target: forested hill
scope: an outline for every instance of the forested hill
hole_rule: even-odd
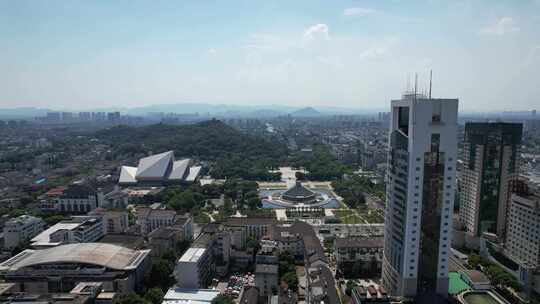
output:
[[[240,132],[218,120],[211,120],[189,125],[174,125],[158,124],[141,127],[119,126],[99,131],[95,135],[98,139],[110,145],[115,155],[121,155],[145,154],[149,152],[158,153],[170,150],[174,151],[176,158],[190,157],[213,162],[212,173],[213,177],[242,177],[248,179],[257,179],[268,180],[278,178],[267,172],[268,168],[276,166],[287,157],[287,147],[280,143],[270,142],[263,138],[254,137]]]

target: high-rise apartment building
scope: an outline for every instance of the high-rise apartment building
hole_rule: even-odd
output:
[[[540,268],[540,232],[539,228],[540,218],[540,191],[526,180],[520,179],[513,179],[510,184],[510,194],[508,202],[507,240],[505,243],[505,254],[520,265],[524,267],[536,269]]]
[[[392,100],[391,105],[391,120],[388,165],[387,204],[385,223],[385,235],[382,280],[391,295],[413,297],[420,294],[431,293],[447,296],[448,290],[448,259],[450,252],[452,213],[454,197],[455,171],[457,148],[457,119],[458,99],[432,99],[422,94],[406,93],[401,100]]]
[[[459,214],[460,222],[467,233],[474,238],[478,237],[484,232],[496,233],[499,238],[504,239],[506,220],[509,178],[518,171],[518,149],[521,142],[522,130],[522,123],[498,123],[466,123],[465,128],[465,133],[463,151],[463,169],[459,177],[460,185],[460,210]]]

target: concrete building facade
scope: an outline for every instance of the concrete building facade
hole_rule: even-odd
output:
[[[255,270],[255,286],[259,289],[260,295],[264,296],[268,296],[274,294],[272,293],[277,293],[278,289],[278,265],[266,264],[257,264]]]
[[[459,213],[460,223],[466,233],[478,239],[484,231],[495,234],[502,240],[504,239],[506,223],[508,188],[510,177],[517,173],[519,167],[518,160],[518,154],[522,133],[522,123],[499,123],[466,123],[465,128],[465,134],[463,152],[463,169],[459,176],[460,196],[460,209]]]
[[[69,214],[85,214],[95,209],[100,206],[104,195],[102,191],[98,191],[87,185],[81,184],[71,184],[58,198],[58,211]]]
[[[158,209],[154,209],[144,207],[136,209],[136,223],[140,226],[141,234],[145,236],[154,230],[160,227],[169,226],[174,224],[177,216],[176,211],[172,210]]]
[[[35,294],[67,292],[74,288],[79,282],[102,282],[104,291],[111,291],[121,293],[129,293],[142,288],[145,273],[149,270],[150,264],[149,250],[133,250],[115,245],[99,243],[81,243],[57,246],[52,248],[39,250],[25,250],[0,264],[0,276],[5,282],[17,284],[19,290]]]
[[[540,266],[540,192],[536,189],[530,189],[525,181],[516,180],[512,183],[514,187],[508,201],[508,218],[506,231],[507,235],[507,240],[504,245],[505,254],[513,260],[524,267],[538,269]]]
[[[359,270],[354,266],[359,264],[361,267],[360,273],[352,275],[359,276],[363,274],[368,276],[376,273],[380,273],[382,264],[384,238],[382,237],[371,238],[361,237],[350,237],[346,238],[338,238],[334,240],[334,255],[338,268],[344,275]]]
[[[100,217],[88,216],[73,216],[70,220],[62,221],[50,227],[33,238],[31,240],[31,247],[37,249],[49,248],[64,244],[77,243],[84,243],[95,242],[104,236],[104,227],[102,219]]]
[[[454,198],[455,171],[457,152],[457,121],[458,99],[435,99],[416,93],[405,93],[401,100],[392,100],[391,105],[391,121],[389,141],[387,199],[385,218],[384,251],[382,270],[382,278],[383,284],[391,295],[413,297],[427,293],[436,293],[446,298],[448,291],[448,259],[450,252],[452,213]]]
[[[42,219],[35,217],[27,215],[23,215],[16,218],[14,218],[6,222],[3,229],[4,237],[4,249],[10,250],[28,241],[38,234],[44,230],[45,223]]]
[[[177,281],[177,286],[184,288],[206,288],[212,279],[215,272],[215,268],[213,264],[211,249],[204,247],[190,247],[177,262],[175,269],[175,277]]]

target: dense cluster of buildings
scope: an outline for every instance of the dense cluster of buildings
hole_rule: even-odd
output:
[[[133,117],[127,116],[123,116],[117,111],[113,112],[80,112],[76,113],[72,112],[47,112],[44,117],[36,117],[36,120],[43,123],[64,123],[101,122],[114,123],[116,124],[121,123],[125,123],[131,120],[135,119],[142,122],[142,118]]]
[[[116,173],[117,180],[110,175],[102,175],[93,180],[82,180],[38,191],[39,212],[64,217],[49,226],[40,217],[25,215],[4,219],[1,239],[4,258],[0,264],[0,301],[53,302],[62,299],[75,303],[110,304],[118,295],[141,291],[153,260],[161,258],[189,242],[189,246],[174,263],[175,284],[164,296],[163,303],[211,303],[220,293],[238,296],[240,304],[281,303],[381,303],[423,298],[445,300],[457,275],[470,290],[487,292],[492,289],[484,268],[465,269],[467,256],[459,253],[460,248],[475,251],[516,278],[529,296],[540,294],[540,185],[522,168],[536,168],[540,159],[524,141],[524,130],[535,133],[536,118],[524,124],[512,122],[467,122],[460,134],[457,99],[437,99],[415,92],[406,92],[401,99],[391,101],[391,112],[379,113],[377,121],[356,121],[346,117],[314,123],[304,121],[297,131],[307,137],[319,136],[337,158],[348,164],[358,165],[363,169],[355,173],[380,181],[385,175],[386,189],[385,223],[339,224],[328,210],[342,208],[342,202],[331,190],[317,189],[312,182],[276,183],[276,188],[259,187],[262,208],[276,210],[277,218],[263,214],[251,217],[237,214],[196,227],[192,216],[163,207],[163,191],[170,186],[187,186],[199,181],[202,167],[190,158],[176,160],[173,151],[146,156],[135,155],[137,166],[120,166]],[[51,123],[84,121],[123,122],[121,113],[51,112],[41,121]],[[281,117],[276,125],[249,121],[234,121],[241,128],[256,127],[270,133],[297,126],[297,121]],[[313,150],[298,136],[288,136],[286,140],[290,148],[305,156],[312,156]],[[230,278],[246,276],[240,291],[234,286],[217,291],[217,278]],[[281,270],[288,253],[295,262],[288,274],[297,278],[298,286],[291,287]],[[47,150],[53,144],[43,137],[32,141],[32,148]],[[59,156],[45,155],[51,170]],[[9,206],[14,202],[10,199],[1,201]],[[460,212],[453,214],[456,202]],[[168,116],[172,121],[180,117]]]
[[[329,267],[329,262],[319,239],[312,226],[304,222],[298,221],[290,223],[282,223],[270,218],[232,218],[222,224],[209,225],[178,261],[175,271],[178,287],[185,288],[206,288],[217,273],[226,273],[232,269],[240,269],[250,264],[254,264],[255,288],[249,293],[255,293],[257,299],[265,298],[262,304],[275,298],[281,302],[292,296],[295,301],[334,303],[340,303],[333,274]],[[282,293],[279,282],[280,278],[278,273],[279,255],[285,252],[291,253],[300,265],[304,265],[303,278],[306,283],[300,286],[295,294]],[[250,253],[246,241],[252,237],[261,241],[261,246],[257,252]]]
[[[80,283],[98,284],[100,288],[87,301],[95,301],[99,293],[103,303],[111,303],[112,299],[118,295],[143,290],[144,279],[150,269],[151,259],[175,250],[180,242],[189,241],[193,238],[193,222],[191,217],[177,215],[175,211],[135,205],[133,211],[121,210],[107,210],[99,207],[82,215],[71,215],[48,227],[42,219],[33,216],[23,215],[5,222],[2,238],[4,251],[12,251],[0,265],[0,276],[7,285],[3,295],[12,300],[15,296],[22,299],[30,295],[62,294],[68,298],[72,297],[71,293]],[[128,212],[134,212],[135,222],[130,221]]]

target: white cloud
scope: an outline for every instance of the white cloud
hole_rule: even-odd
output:
[[[480,30],[479,34],[484,35],[493,35],[500,36],[511,33],[516,32],[520,30],[513,18],[509,17],[501,17],[496,23],[489,25],[485,27]]]
[[[362,51],[357,55],[360,60],[366,60],[375,59],[391,53],[394,48],[396,47],[399,42],[398,38],[393,37],[393,38],[386,39],[373,44],[366,49]]]
[[[325,24],[317,24],[310,27],[305,31],[303,36],[306,40],[310,41],[321,40],[330,40],[329,29],[327,25]]]
[[[210,56],[214,56],[217,55],[217,50],[213,48],[207,50],[207,54]]]
[[[364,16],[372,14],[376,12],[376,10],[374,9],[368,8],[354,7],[350,7],[352,8],[347,8],[343,11],[343,15],[346,16]]]

